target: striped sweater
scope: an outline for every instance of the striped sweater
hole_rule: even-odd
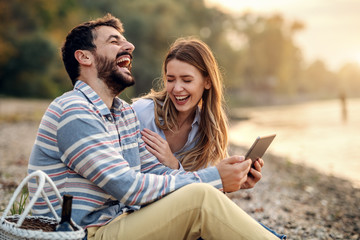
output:
[[[133,109],[125,102],[118,98],[114,99],[112,109],[108,108],[97,94],[85,83],[79,80],[72,91],[66,93],[54,100],[47,109],[41,121],[34,146],[30,157],[28,169],[29,173],[40,169],[46,173],[55,183],[61,194],[69,194],[73,195],[72,219],[79,225],[85,228],[104,225],[119,215],[127,211],[138,210],[142,206],[157,200],[183,186],[195,182],[206,182],[221,190],[222,184],[217,168],[212,167],[195,172],[187,172],[170,169],[161,164],[152,154],[148,152],[141,138],[139,122]],[[33,215],[40,215],[53,216],[44,200],[40,196],[33,209]],[[46,194],[60,216],[61,207],[54,193],[49,186],[45,186]],[[30,198],[35,194],[36,186],[34,178],[29,184]]]

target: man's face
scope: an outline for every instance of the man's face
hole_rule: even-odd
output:
[[[95,59],[96,68],[98,72],[98,78],[104,81],[107,85],[114,95],[117,95],[127,87],[134,85],[135,82],[131,73],[131,69],[132,53],[135,47],[129,42],[115,29],[111,27],[106,26],[102,26],[96,29],[96,34],[97,36],[94,42],[96,46]]]

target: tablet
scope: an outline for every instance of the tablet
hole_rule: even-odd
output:
[[[258,158],[262,158],[263,155],[273,140],[275,138],[276,134],[273,134],[265,136],[260,136],[256,138],[256,139],[248,151],[245,156],[245,159],[251,159],[253,164]]]

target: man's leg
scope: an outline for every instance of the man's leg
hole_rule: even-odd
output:
[[[151,204],[135,212],[123,217],[114,220],[109,224],[98,229],[94,239],[181,239],[197,239],[201,237],[205,239],[277,239],[273,234],[268,231],[236,205],[224,194],[207,184],[201,183],[197,183],[186,186]]]

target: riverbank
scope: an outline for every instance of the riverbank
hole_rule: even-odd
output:
[[[292,163],[280,157],[269,154],[267,154],[265,159],[266,163],[263,169],[263,178],[254,189],[235,192],[228,195],[231,199],[256,219],[280,233],[286,234],[291,239],[360,239],[360,189],[353,187],[351,182],[335,177],[322,174],[314,169],[297,164]],[[232,153],[244,152],[245,149],[238,147],[232,147]]]
[[[266,154],[265,165],[263,169],[263,178],[254,189],[235,192],[227,195],[237,204],[257,220],[277,231],[287,235],[289,239],[360,239],[360,189],[353,188],[350,182],[342,179],[322,174],[311,168],[298,164],[293,163],[282,157]],[[13,120],[12,114],[5,118],[2,111],[3,120],[0,119],[0,209],[4,209],[16,187],[26,175],[27,163],[39,123],[39,118],[21,119]],[[232,154],[243,154],[246,150],[238,146],[231,146],[230,150]],[[25,107],[28,110],[34,107],[34,102]],[[42,111],[46,108],[45,104],[38,108]]]
[[[359,146],[360,138],[360,99],[348,99],[347,106],[348,113],[346,121],[342,118],[340,105],[338,100],[334,100],[315,101],[290,105],[259,107],[247,107],[237,108],[232,110],[232,115],[242,117],[243,121],[230,121],[230,127],[229,138],[231,143],[238,144],[249,147],[258,135],[267,135],[275,132],[277,135],[270,147],[271,153],[289,158],[293,162],[315,168],[325,174],[331,174],[338,177],[347,179],[352,182],[354,187],[360,187],[360,150]]]

